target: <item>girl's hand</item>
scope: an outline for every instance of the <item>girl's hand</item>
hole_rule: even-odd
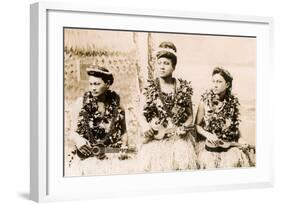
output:
[[[250,150],[250,145],[247,143],[243,143],[240,148],[244,151],[249,150]]]
[[[155,131],[151,128],[152,129],[150,129],[144,133],[144,136],[147,138],[153,138],[154,136]]]
[[[144,137],[142,143],[145,144],[149,142],[154,138],[155,132],[151,127],[148,131],[144,132]]]
[[[176,134],[180,136],[185,136],[187,134],[187,130],[183,127],[179,127],[178,129],[177,127]]]
[[[81,146],[79,149],[79,150],[84,156],[89,157],[91,154],[91,147],[85,144],[86,145]]]
[[[120,150],[118,158],[120,159],[118,160],[124,160],[129,158],[128,154],[126,152],[128,148],[128,146],[126,145],[122,145]]]
[[[209,134],[211,135],[207,135],[207,137],[206,137],[209,142],[215,146],[218,146],[219,144],[219,139],[217,135],[215,134]]]

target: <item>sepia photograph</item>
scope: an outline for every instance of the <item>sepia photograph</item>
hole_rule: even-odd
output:
[[[64,146],[64,177],[68,177],[165,172],[248,168],[256,166],[256,62],[257,39],[253,36],[210,35],[197,33],[182,33],[147,31],[107,30],[91,28],[84,28],[64,27],[62,52],[64,53]]]

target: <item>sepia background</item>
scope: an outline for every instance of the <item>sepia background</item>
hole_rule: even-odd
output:
[[[69,28],[65,28],[64,33],[64,42],[65,102],[65,144],[66,148],[74,143],[68,140],[73,124],[73,105],[76,99],[82,96],[87,89],[88,81],[88,77],[85,69],[90,65],[96,65],[103,66],[111,70],[115,79],[112,89],[116,91],[120,96],[126,111],[126,118],[129,140],[129,144],[138,144],[140,139],[140,126],[137,119],[140,93],[145,85],[146,79],[155,77],[155,73],[153,69],[155,60],[155,50],[162,41],[171,41],[177,46],[177,55],[178,61],[175,72],[175,77],[179,77],[191,81],[194,90],[193,101],[193,110],[195,114],[201,96],[205,90],[210,88],[211,84],[211,74],[214,67],[219,66],[229,70],[233,77],[233,93],[238,96],[241,104],[241,123],[240,127],[243,138],[251,144],[255,145],[255,107],[256,85],[256,38],[244,37],[181,34],[136,32]]]

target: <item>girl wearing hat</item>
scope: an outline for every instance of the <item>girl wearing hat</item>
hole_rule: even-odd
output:
[[[251,160],[250,146],[245,143],[242,144],[238,143],[241,136],[239,130],[239,122],[240,124],[239,115],[239,100],[231,92],[233,79],[230,73],[225,69],[217,67],[212,71],[212,89],[204,93],[198,108],[196,119],[196,126],[198,134],[199,145],[198,148],[198,161],[201,168],[221,168],[244,167],[253,166],[254,164],[253,160]]]
[[[144,91],[142,113],[143,115],[142,122],[144,137],[143,143],[139,153],[140,164],[143,170],[148,171],[167,171],[176,170],[195,169],[197,168],[196,157],[193,144],[193,136],[191,135],[193,118],[191,97],[193,92],[190,83],[185,80],[173,78],[173,73],[176,67],[177,62],[177,58],[176,54],[177,50],[174,44],[170,42],[162,42],[156,54],[156,69],[159,76],[153,80],[148,80],[148,84]]]
[[[112,150],[118,150],[119,148],[123,148],[127,146],[126,128],[125,119],[125,113],[120,104],[120,97],[116,92],[109,90],[114,81],[113,75],[106,68],[100,67],[91,67],[87,69],[87,73],[89,76],[89,91],[85,92],[82,98],[79,98],[76,103],[76,107],[80,108],[78,116],[78,119],[74,120],[75,125],[71,127],[76,127],[72,140],[73,140],[76,148],[76,153],[80,163],[71,165],[80,168],[78,175],[79,174],[89,175],[104,174],[109,174],[120,173],[116,169],[120,168],[118,157],[120,158],[119,153],[117,159],[115,154],[107,154],[103,152],[104,148],[112,148]]]

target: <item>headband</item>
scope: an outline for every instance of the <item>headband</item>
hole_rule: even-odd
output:
[[[100,73],[105,75],[112,76],[112,73],[110,71],[103,67],[100,67],[91,65],[91,66],[86,69],[88,75],[94,75],[94,73]]]
[[[176,52],[171,48],[165,48],[159,47],[155,52],[155,56],[157,56],[157,54],[162,53],[170,53],[174,55],[175,56],[177,56]]]

